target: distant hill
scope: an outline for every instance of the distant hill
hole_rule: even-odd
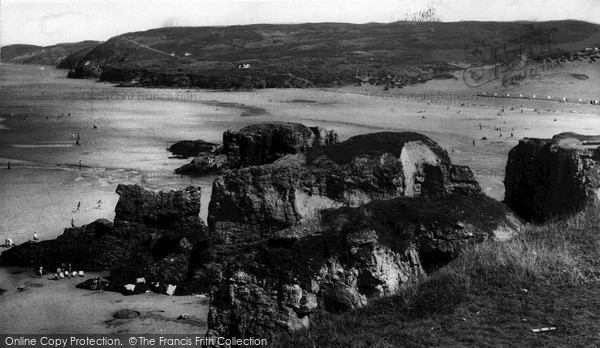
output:
[[[385,24],[314,23],[291,25],[273,25],[269,24],[217,27],[175,27],[128,33],[114,37],[90,49],[86,47],[73,53],[62,61],[61,67],[70,68],[69,78],[96,78],[129,86],[186,87],[228,89],[249,88],[329,86],[368,83],[390,88],[423,82],[436,78],[453,78],[452,72],[474,63],[479,45],[490,54],[502,56],[503,46],[534,46],[539,36],[551,37],[555,49],[572,50],[600,44],[600,25],[579,21],[554,21],[550,22],[458,22],[452,23],[430,22],[420,23],[400,22]]]
[[[23,45],[19,44],[3,46],[0,52],[0,60],[5,63],[48,65],[58,65],[67,57],[76,52],[80,52],[85,55],[93,48],[101,43],[97,41],[84,41],[76,43],[63,43],[46,47],[31,45]],[[70,68],[70,66],[64,66],[64,68]]]

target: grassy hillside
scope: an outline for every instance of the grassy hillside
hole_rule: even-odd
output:
[[[124,34],[110,39],[81,57],[72,60],[77,62],[70,73],[71,77],[91,77],[132,85],[225,88],[302,87],[368,83],[391,87],[423,82],[433,78],[449,78],[449,72],[457,68],[447,62],[463,62],[467,60],[465,48],[470,42],[483,40],[499,47],[504,42],[530,41],[536,31],[553,32],[554,43],[570,45],[585,44],[598,32],[599,26],[584,22],[568,21],[538,23],[490,22],[427,23],[356,24],[328,23],[288,25],[254,25],[219,27],[185,27],[163,28]]]
[[[598,284],[600,273],[600,216],[595,209],[568,220],[540,226],[527,226],[520,237],[506,242],[490,242],[476,246],[448,265],[436,271],[424,282],[413,288],[407,289],[400,295],[382,299],[365,308],[339,316],[325,315],[319,318],[311,329],[279,336],[272,344],[276,347],[492,347],[503,346],[526,347],[581,347],[596,346],[600,340],[600,288]],[[531,329],[555,327],[553,331],[534,333]]]
[[[101,42],[95,41],[83,41],[76,43],[63,43],[46,47],[31,45],[24,45],[18,44],[14,45],[2,46],[0,53],[0,60],[4,63],[29,64],[42,65],[58,65],[68,56],[76,52],[89,52],[92,48],[97,46]],[[66,66],[61,67],[65,68]]]

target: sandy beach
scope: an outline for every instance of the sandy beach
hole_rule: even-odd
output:
[[[207,306],[206,297],[198,296],[168,296],[150,293],[127,297],[115,292],[93,291],[79,289],[74,286],[90,278],[106,274],[90,273],[85,276],[56,281],[49,279],[50,275],[39,277],[35,276],[32,270],[21,268],[0,268],[1,293],[0,298],[0,333],[23,334],[33,333],[44,334],[107,334],[192,333],[200,335],[206,333],[206,324]],[[140,312],[140,317],[132,319],[115,319],[112,315],[120,309],[129,309]],[[185,320],[176,318],[185,314],[193,316]],[[23,284],[28,284],[22,292],[16,289]]]

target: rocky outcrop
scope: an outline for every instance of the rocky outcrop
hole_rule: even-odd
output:
[[[3,266],[37,267],[42,266],[49,270],[55,269],[63,263],[71,263],[75,270],[101,271],[109,268],[116,260],[120,259],[129,246],[127,241],[117,236],[113,224],[105,219],[99,219],[87,225],[77,228],[66,228],[63,234],[52,240],[37,242],[28,242],[14,247],[2,253],[1,260]]]
[[[43,266],[47,269],[55,269],[63,263],[70,263],[76,270],[96,271],[111,270],[109,290],[122,291],[125,284],[136,284],[136,280],[143,277],[147,280],[149,289],[164,293],[168,284],[177,285],[179,289],[184,288],[188,280],[194,273],[191,266],[193,261],[206,246],[206,226],[199,217],[201,189],[193,186],[178,190],[154,192],[146,190],[138,185],[120,185],[116,188],[120,198],[115,209],[116,214],[114,223],[102,219],[78,228],[67,228],[57,239],[35,243],[28,243],[11,248],[2,254],[2,266]],[[187,291],[194,291],[191,286]]]
[[[131,224],[142,224],[148,227],[163,228],[178,228],[188,229],[197,225],[203,221],[199,217],[201,192],[200,188],[191,186],[184,189],[178,190],[154,192],[146,190],[138,185],[125,185],[119,184],[116,191],[120,198],[115,208],[115,225],[119,226],[123,226]]]
[[[272,332],[302,328],[309,325],[311,314],[319,311],[338,312],[362,307],[372,299],[396,293],[408,285],[416,283],[431,269],[438,267],[459,255],[467,246],[493,239],[506,239],[517,233],[522,222],[501,203],[481,194],[465,195],[455,193],[433,197],[402,197],[384,201],[374,201],[356,208],[346,207],[324,211],[289,228],[280,231],[257,243],[247,246],[224,271],[223,280],[213,295],[208,320],[209,328],[226,337],[266,337]]]
[[[600,136],[586,136],[573,133],[561,133],[550,139],[540,139],[526,138],[522,140],[509,153],[504,184],[506,189],[504,202],[523,218],[536,222],[541,222],[571,214],[581,210],[590,205],[597,204],[600,196]]]
[[[271,163],[287,154],[294,154],[306,152],[310,147],[333,144],[337,142],[337,134],[332,131],[326,131],[316,127],[307,127],[301,124],[284,122],[270,122],[257,124],[245,127],[238,132],[227,131],[223,135],[223,153],[227,156],[230,168],[244,167]]]
[[[337,144],[313,147],[303,153],[285,156],[272,163],[226,172],[215,180],[209,214],[210,259],[215,261],[210,272],[204,272],[215,283],[208,320],[210,334],[229,337],[265,337],[280,330],[293,330],[308,326],[313,312],[339,312],[362,307],[372,299],[393,294],[418,281],[428,272],[454,259],[468,246],[488,240],[506,240],[519,232],[522,222],[502,204],[484,195],[469,168],[452,164],[446,152],[430,139],[420,134],[383,132],[358,136]]]
[[[167,150],[177,157],[182,158],[187,158],[194,157],[201,153],[208,152],[215,152],[219,145],[201,140],[183,140],[185,141],[180,141],[170,146]]]
[[[229,130],[223,134],[223,146],[216,148],[199,152],[191,163],[177,169],[176,174],[206,174],[218,172],[224,169],[231,169],[271,163],[285,155],[303,153],[313,147],[333,144],[338,142],[338,135],[333,131],[328,131],[319,127],[307,127],[301,124],[286,122],[269,122],[250,125],[237,132]]]
[[[429,138],[417,133],[403,133],[384,132],[357,136],[338,144],[310,148],[305,154],[289,155],[271,164],[226,172],[214,181],[208,217],[209,231],[213,243],[234,243],[267,238],[275,231],[288,227],[324,208],[347,206],[355,207],[373,200],[389,199],[395,197],[420,195],[434,196],[452,193],[480,193],[480,187],[468,167],[453,165],[445,151]]]

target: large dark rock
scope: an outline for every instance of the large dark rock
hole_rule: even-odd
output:
[[[290,155],[270,164],[226,172],[214,181],[208,219],[210,237],[213,242],[224,242],[231,243],[256,240],[267,237],[275,231],[288,227],[322,209],[343,206],[358,206],[372,200],[417,195],[434,196],[452,193],[478,193],[482,190],[468,167],[453,165],[445,151],[428,137],[415,133],[403,133],[384,132],[357,136],[341,143],[312,148],[304,154]]]
[[[108,269],[112,263],[119,259],[128,248],[129,243],[118,236],[114,229],[114,225],[105,219],[99,219],[87,225],[76,228],[67,228],[62,235],[58,236],[55,240],[42,241],[38,243],[30,242],[9,249],[2,254],[2,266],[32,266],[36,267],[43,266],[47,269],[55,269],[63,263],[70,263],[74,270],[100,271]]]
[[[190,186],[184,189],[178,190],[154,192],[146,190],[139,185],[127,185],[119,184],[116,190],[120,197],[115,209],[115,224],[138,222],[149,226],[166,227],[170,227],[174,225],[197,220],[200,209],[200,201],[201,191],[199,187]]]
[[[204,151],[198,154],[191,163],[179,168],[175,172],[179,174],[205,174],[218,172],[224,169],[237,169],[237,168],[270,163],[288,154],[305,153],[309,148],[337,143],[338,137],[335,132],[325,130],[319,127],[307,127],[299,123],[283,122],[269,122],[251,125],[243,128],[237,132],[228,130],[223,135],[223,143],[222,147]]]
[[[209,328],[227,337],[265,337],[279,330],[294,330],[309,325],[311,314],[318,311],[339,312],[362,307],[372,299],[396,293],[407,285],[416,283],[426,272],[448,262],[457,256],[468,246],[488,240],[504,240],[516,234],[522,225],[521,221],[501,203],[481,194],[465,195],[455,193],[433,197],[402,197],[384,201],[374,201],[356,208],[346,207],[324,211],[289,228],[280,231],[262,241],[245,247],[224,271],[223,281],[213,295],[208,320]]]
[[[194,157],[203,152],[214,152],[218,148],[217,144],[206,142],[202,140],[183,140],[185,141],[180,141],[170,146],[167,150],[177,157],[184,158]]]
[[[306,152],[310,147],[337,143],[337,133],[324,131],[317,127],[310,128],[298,123],[280,122],[270,122],[257,124],[245,127],[238,132],[227,131],[223,135],[223,153],[228,157],[229,167],[234,168],[270,163],[288,154],[294,154]]]
[[[571,214],[581,210],[590,205],[597,204],[600,193],[600,136],[586,136],[573,133],[561,133],[550,139],[540,139],[526,138],[510,151],[506,168],[505,185],[505,203],[526,220],[541,222]]]
[[[194,187],[171,191],[151,192],[138,185],[120,185],[116,188],[120,198],[115,209],[116,214],[114,224],[104,219],[98,220],[90,224],[77,228],[68,228],[57,239],[35,243],[27,243],[12,248],[2,253],[2,266],[43,266],[47,269],[55,269],[63,263],[70,263],[75,270],[96,271],[111,270],[111,277],[108,290],[122,291],[125,284],[135,284],[138,278],[146,278],[148,283],[160,284],[152,289],[163,293],[167,284],[182,286],[192,274],[189,263],[206,248],[206,226],[199,217],[200,205],[200,188]],[[136,294],[145,291],[146,285],[136,286]]]

